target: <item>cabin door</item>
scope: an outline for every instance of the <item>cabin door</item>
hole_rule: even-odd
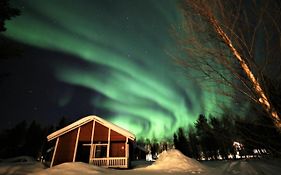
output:
[[[90,147],[90,145],[86,144],[85,144],[82,142],[78,142],[78,144],[76,156],[76,160],[74,161],[79,162],[89,163]]]

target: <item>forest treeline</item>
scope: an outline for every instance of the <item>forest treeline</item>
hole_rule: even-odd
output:
[[[160,141],[156,138],[150,140],[139,138],[137,140],[137,144],[152,154],[154,158],[162,151],[174,147],[187,156],[197,159],[202,159],[202,158],[210,160],[221,159],[228,159],[230,154],[236,158],[237,151],[239,151],[240,156],[251,155],[264,155],[274,157],[281,157],[281,135],[274,126],[271,119],[264,113],[253,106],[252,105],[247,113],[240,117],[234,114],[231,110],[227,110],[220,116],[206,116],[201,114],[193,124],[185,128],[180,128],[174,133],[173,137],[168,139],[168,141]],[[0,133],[0,158],[5,158],[23,155],[31,156],[35,158],[39,158],[46,153],[47,135],[71,123],[67,118],[62,117],[55,126],[44,127],[35,121],[28,124],[25,120],[12,127],[14,128],[2,130]],[[235,142],[241,144],[240,146],[234,145]]]
[[[202,159],[202,158],[210,160],[221,159],[229,159],[231,154],[235,160],[238,151],[241,158],[246,158],[246,155],[251,156],[259,156],[263,155],[276,157],[281,155],[281,134],[276,129],[270,119],[264,115],[258,117],[254,116],[251,119],[243,117],[233,116],[229,114],[225,114],[219,118],[219,117],[210,116],[207,119],[204,115],[200,115],[194,125],[187,128],[179,128],[175,134],[173,139],[175,147],[181,151],[184,155],[198,159]]]
[[[203,158],[208,160],[225,159],[229,159],[230,154],[236,158],[237,151],[239,151],[240,156],[251,155],[260,156],[260,155],[276,157],[281,157],[281,135],[276,129],[269,118],[261,113],[256,113],[252,112],[253,117],[239,117],[234,115],[229,112],[225,112],[222,116],[218,117],[212,116],[207,117],[201,114],[193,124],[186,128],[180,128],[174,133],[173,138],[167,139],[170,141],[160,141],[156,138],[150,140],[141,138],[137,140],[137,144],[150,152],[154,158],[164,150],[174,147],[179,150],[185,155],[199,160]],[[31,156],[38,159],[39,158],[46,153],[47,146],[45,146],[47,142],[46,138],[48,134],[65,126],[71,123],[64,117],[59,120],[56,126],[43,127],[35,121],[33,121],[29,124],[25,121],[18,123],[14,128],[3,130],[0,134],[0,158],[6,158],[24,155]],[[244,145],[239,147],[234,144],[235,142]],[[254,152],[255,150],[259,152]]]
[[[47,135],[61,128],[62,128],[70,123],[65,117],[62,117],[56,125],[54,126],[43,127],[43,126],[34,120],[30,124],[24,120],[20,122],[10,129],[5,129],[0,132],[0,158],[7,158],[25,155],[33,157],[38,159],[46,153],[46,149],[49,148],[45,146],[47,143]]]
[[[173,138],[160,142],[155,139],[139,139],[137,144],[143,147],[151,153],[153,158],[157,158],[157,154],[161,153],[164,150],[174,147],[187,156],[199,160],[236,159],[240,158],[259,157],[263,156],[270,157],[281,157],[281,135],[274,126],[271,119],[266,116],[266,113],[260,113],[260,111],[252,110],[251,115],[253,116],[243,117],[236,116],[229,112],[225,112],[222,116],[211,116],[207,117],[201,114],[193,124],[186,128],[180,128],[174,133]]]

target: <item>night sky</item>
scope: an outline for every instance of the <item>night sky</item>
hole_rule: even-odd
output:
[[[12,60],[7,60],[1,66],[1,72],[10,72],[9,76],[1,80],[0,104],[1,128],[13,127],[16,123],[24,119],[28,121],[35,120],[45,125],[56,124],[62,116],[72,121],[91,114],[95,114],[131,131],[138,137],[157,138],[170,137],[180,127],[185,127],[194,122],[201,113],[207,115],[220,113],[217,103],[223,101],[226,106],[232,105],[230,100],[219,96],[215,92],[218,87],[214,86],[207,91],[202,88],[203,83],[199,83],[187,76],[188,72],[183,72],[168,54],[179,54],[176,42],[171,33],[172,26],[179,26],[183,19],[180,14],[175,0],[167,0],[163,1],[155,0],[84,0],[80,1],[74,0],[23,0],[21,1],[12,1],[12,5],[21,9],[21,15],[6,22],[7,31],[3,34],[23,46],[23,56]]]

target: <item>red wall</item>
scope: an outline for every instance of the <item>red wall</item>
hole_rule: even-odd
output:
[[[94,142],[107,142],[108,140],[108,128],[104,126],[97,122],[95,122],[94,138]]]
[[[76,129],[71,131],[59,137],[59,140],[57,148],[55,155],[55,160],[54,158],[53,166],[61,163],[68,162],[72,162],[73,159],[75,146],[77,134],[78,132],[78,128]]]
[[[110,145],[110,157],[125,157],[125,143],[116,143],[112,142]]]
[[[79,141],[88,142],[90,143],[92,134],[93,122],[94,121],[90,122],[82,126],[81,127],[79,137]]]
[[[125,142],[126,141],[126,137],[112,130],[111,129],[110,136],[110,141],[124,141]]]

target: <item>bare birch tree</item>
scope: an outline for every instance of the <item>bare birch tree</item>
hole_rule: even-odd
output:
[[[232,88],[247,97],[252,101],[258,103],[268,114],[277,129],[281,132],[281,120],[280,116],[270,100],[267,84],[264,77],[273,77],[277,80],[280,80],[281,70],[280,64],[281,48],[281,5],[279,1],[271,0],[251,0],[247,1],[243,0],[183,0],[180,6],[184,15],[184,22],[179,31],[177,28],[177,36],[179,44],[187,55],[187,59],[176,59],[184,68],[196,70],[203,75],[204,80],[212,81],[216,83],[221,83]],[[226,92],[221,91],[226,95],[231,95]]]

